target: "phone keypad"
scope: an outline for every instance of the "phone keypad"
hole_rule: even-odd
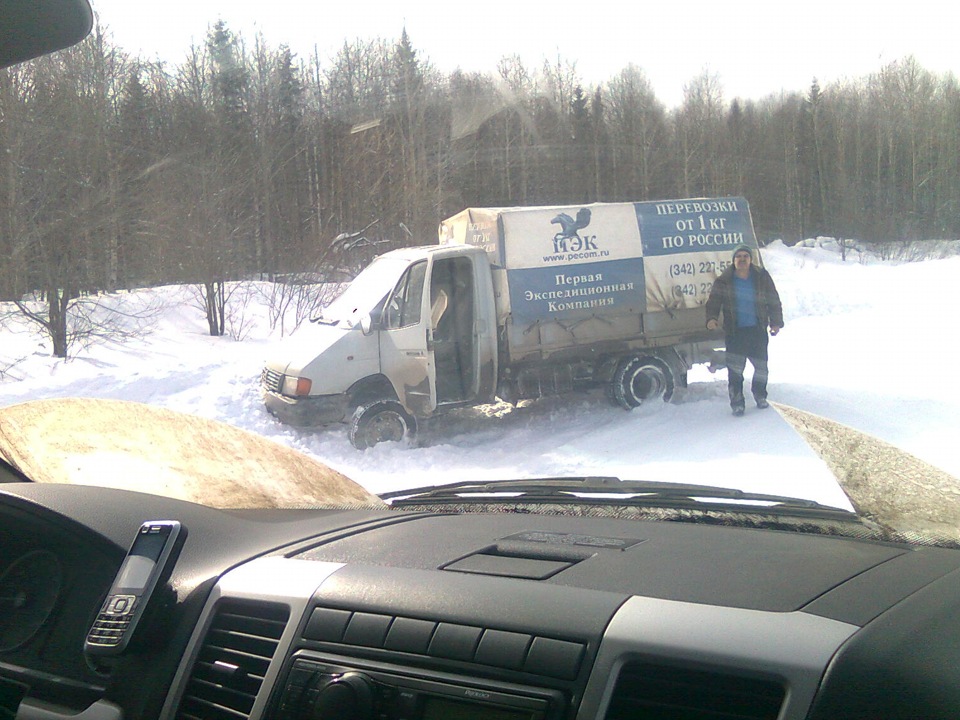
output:
[[[120,644],[124,634],[130,624],[138,598],[133,595],[114,595],[107,598],[102,607],[87,636],[87,642],[92,645],[105,646],[114,646]]]

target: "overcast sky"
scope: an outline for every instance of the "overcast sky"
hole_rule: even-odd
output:
[[[417,51],[442,71],[462,70],[494,73],[499,58],[517,53],[531,69],[559,55],[575,64],[586,86],[606,81],[631,62],[646,71],[659,98],[671,107],[682,99],[683,86],[706,69],[720,77],[726,98],[758,99],[783,90],[805,90],[816,76],[823,86],[842,78],[860,77],[912,53],[927,70],[960,74],[960,51],[957,38],[960,4],[951,1],[913,0],[897,4],[815,0],[802,3],[755,0],[652,2],[597,0],[590,2],[507,0],[444,3],[419,0],[158,0],[89,0],[117,44],[131,52],[179,64],[192,42],[203,43],[207,28],[219,18],[248,39],[261,31],[272,48],[285,42],[302,57],[312,55],[315,46],[324,60],[350,39],[398,38],[404,25]]]

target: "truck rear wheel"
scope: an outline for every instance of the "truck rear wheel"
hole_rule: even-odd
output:
[[[672,372],[667,364],[657,357],[645,356],[634,356],[621,362],[614,375],[611,385],[613,397],[618,405],[627,410],[632,410],[644,403],[659,399],[667,403],[672,397],[675,385]]]
[[[353,415],[348,434],[351,444],[361,451],[382,442],[397,442],[414,439],[417,431],[416,419],[406,411],[398,401],[386,400],[359,406]]]

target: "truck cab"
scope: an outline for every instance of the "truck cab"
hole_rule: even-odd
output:
[[[351,421],[351,442],[364,448],[383,440],[396,440],[414,433],[417,420],[429,417],[440,409],[493,401],[497,375],[496,315],[490,267],[485,252],[472,246],[413,247],[384,254],[359,274],[344,294],[312,320],[311,325],[282,345],[265,366],[261,380],[267,409],[284,422],[305,426]]]

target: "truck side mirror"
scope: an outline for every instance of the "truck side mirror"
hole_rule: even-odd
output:
[[[363,334],[368,336],[372,331],[379,318],[375,319],[371,314],[366,314],[360,320],[360,327]]]

